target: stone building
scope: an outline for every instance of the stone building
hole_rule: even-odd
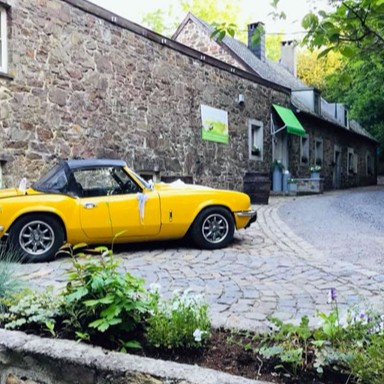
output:
[[[261,26],[265,29],[263,23],[253,23],[248,26],[248,46],[227,35],[222,41],[216,41],[211,38],[213,28],[202,20],[189,13],[180,25],[172,38],[205,54],[211,55],[236,67],[257,75],[264,79],[286,87],[291,90],[290,107],[303,127],[305,132],[298,137],[292,134],[286,129],[279,129],[283,124],[278,113],[272,107],[272,119],[274,126],[270,130],[277,133],[273,135],[272,160],[280,160],[294,178],[304,178],[309,177],[310,167],[317,165],[321,166],[321,176],[324,181],[324,189],[332,189],[375,184],[377,179],[376,160],[377,141],[355,121],[349,120],[347,109],[341,104],[329,103],[321,97],[320,90],[309,87],[299,80],[296,76],[296,58],[295,51],[296,43],[292,41],[285,41],[281,43],[281,58],[279,64],[265,57],[265,33],[261,34],[260,42],[256,45],[251,42],[255,30]],[[248,95],[244,94],[244,100],[253,102]]]
[[[271,119],[275,113],[272,104],[288,108],[291,102],[291,88],[253,72],[248,68],[228,63],[137,25],[84,0],[0,0],[0,144],[1,186],[5,187],[17,185],[19,179],[25,176],[31,181],[60,158],[89,157],[110,157],[124,159],[133,168],[142,174],[158,178],[180,177],[210,186],[242,190],[244,174],[249,171],[269,172],[275,146],[270,133]],[[373,150],[375,141],[355,132],[351,137],[351,148]],[[294,152],[300,148],[301,138],[292,134],[288,144]],[[256,156],[252,155],[253,135],[261,144],[261,152]],[[360,176],[364,162],[359,157],[357,178],[361,184],[368,182]],[[309,113],[308,119],[319,118]],[[354,145],[361,139],[360,148]],[[325,122],[320,118],[319,128]]]

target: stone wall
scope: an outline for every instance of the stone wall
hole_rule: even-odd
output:
[[[268,384],[260,381],[251,380],[195,366],[157,360],[121,353],[107,351],[100,348],[67,340],[45,339],[14,331],[6,331],[0,328],[0,384],[198,384],[202,383],[219,384]]]
[[[151,172],[159,168],[161,175],[193,176],[194,182],[219,187],[242,190],[243,175],[248,171],[269,171],[271,144],[269,130],[271,102],[288,105],[290,95],[286,89],[268,84],[256,77],[214,60],[201,59],[201,54],[155,34],[123,19],[119,19],[91,4],[76,0],[5,0],[11,7],[9,11],[9,75],[14,78],[0,77],[0,160],[7,160],[4,170],[5,186],[12,186],[24,175],[31,181],[59,158],[88,157],[110,157],[123,159],[139,172]],[[201,140],[200,104],[207,105],[228,111],[229,121],[229,145],[221,144]],[[264,162],[248,160],[248,118],[263,121],[265,131],[265,153]],[[241,109],[237,103],[238,93],[245,94],[247,102]]]
[[[223,49],[215,40],[211,39],[209,35],[201,30],[195,23],[190,20],[188,20],[178,34],[176,40],[203,53],[205,53],[236,67],[246,70],[246,68],[242,65],[234,58],[229,54],[227,50]]]
[[[371,153],[373,158],[376,150],[376,145],[373,141],[356,134],[334,124],[328,123],[323,120],[305,113],[299,113],[298,117],[308,133],[310,146],[308,164],[304,165],[300,162],[299,156],[300,152],[300,141],[293,137],[289,142],[289,150],[291,154],[290,163],[290,170],[292,177],[301,178],[307,178],[310,174],[309,167],[315,164],[315,139],[320,137],[323,141],[323,156],[324,160],[322,165],[321,176],[324,180],[324,189],[327,190],[333,189],[333,175],[335,171],[334,158],[334,149],[337,145],[341,150],[341,187],[345,188],[369,185],[373,185],[377,183],[376,174],[374,171],[372,175],[366,175],[366,156],[367,152]],[[352,175],[347,172],[348,152],[348,148],[353,148],[358,157],[358,167],[357,174]]]

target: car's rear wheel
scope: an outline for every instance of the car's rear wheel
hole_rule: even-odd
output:
[[[192,239],[198,247],[206,249],[217,249],[225,247],[233,240],[234,232],[234,220],[231,214],[227,209],[220,207],[211,207],[202,211],[198,216],[194,222],[191,229],[191,235]]]
[[[10,230],[9,237],[10,244],[15,251],[20,253],[21,259],[26,262],[43,262],[52,260],[64,241],[64,231],[60,222],[55,218],[51,216],[42,214],[38,214],[34,215],[27,215],[17,220]]]

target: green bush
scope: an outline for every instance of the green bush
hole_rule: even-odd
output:
[[[365,348],[360,351],[355,357],[351,364],[352,374],[358,378],[360,383],[367,384],[384,384],[384,333],[382,332],[378,334],[373,334],[370,341]]]
[[[148,343],[152,346],[158,348],[192,348],[201,347],[209,337],[210,323],[208,316],[208,306],[204,303],[200,297],[192,296],[187,290],[183,293],[175,292],[171,299],[162,301],[157,298],[154,302],[153,309],[150,317],[147,322],[146,334]]]
[[[13,251],[9,248],[1,247],[0,250],[0,313],[4,312],[5,308],[3,301],[5,299],[22,288],[23,285],[20,279],[15,278],[14,274],[15,270],[15,263],[18,263],[20,261],[20,257],[18,253]]]
[[[53,294],[52,288],[40,293],[28,290],[24,290],[11,296],[7,299],[4,300],[6,310],[4,314],[0,314],[0,323],[7,329],[21,329],[29,327],[43,331],[48,331],[52,334],[54,334],[54,327],[57,318],[61,318],[63,315],[62,304],[63,303],[60,297]]]
[[[75,332],[78,338],[88,340],[96,336],[101,337],[101,335],[112,343],[116,343],[123,348],[138,346],[137,342],[125,339],[132,333],[138,331],[149,315],[150,304],[153,300],[150,295],[144,288],[144,281],[127,273],[123,275],[118,270],[119,262],[114,259],[111,251],[103,248],[97,248],[104,253],[97,257],[87,256],[73,259],[73,269],[69,274],[69,282],[62,295],[64,302],[64,307],[67,318],[65,322],[70,330]]]
[[[335,289],[330,289],[329,302],[333,308],[328,314],[319,312],[317,314],[321,320],[321,324],[315,329],[310,329],[307,315],[303,317],[298,325],[289,323],[285,323],[275,318],[268,319],[273,323],[273,329],[270,333],[254,336],[254,342],[245,346],[267,359],[277,359],[276,367],[290,372],[295,376],[300,371],[315,372],[321,377],[325,370],[357,375],[362,378],[366,375],[371,379],[362,383],[384,383],[383,377],[384,373],[384,360],[377,350],[384,349],[383,335],[384,323],[381,317],[372,313],[364,313],[360,311],[349,311],[345,322],[340,321]],[[365,364],[371,357],[376,366]],[[381,338],[377,336],[377,332],[381,332]],[[375,375],[380,378],[374,382]],[[356,370],[355,365],[359,365],[360,369]]]

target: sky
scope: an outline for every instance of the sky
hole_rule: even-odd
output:
[[[283,32],[292,38],[297,33],[303,30],[300,24],[302,18],[309,10],[317,7],[323,8],[327,2],[326,0],[280,0],[279,5],[279,11],[284,11],[287,17],[285,21],[281,20],[275,20],[269,15],[273,10],[270,4],[271,0],[240,0],[242,12],[241,17],[244,23],[244,30],[247,22],[263,21],[265,25],[266,33],[279,33]],[[88,0],[121,16],[129,20],[142,25],[142,18],[147,13],[158,9],[162,9],[166,10],[171,4],[176,10],[179,0]],[[176,11],[180,23],[186,15]]]

